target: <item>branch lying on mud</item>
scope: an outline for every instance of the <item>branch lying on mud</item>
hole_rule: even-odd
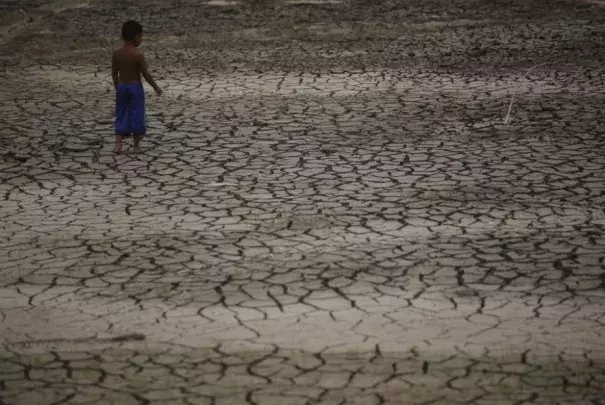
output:
[[[504,120],[504,124],[508,124],[508,123],[512,109],[515,97],[521,85],[520,83],[514,90],[512,95],[506,116]],[[547,62],[540,64],[534,66],[526,72],[526,74],[521,78],[523,79],[527,78],[529,75],[535,68],[551,64],[555,64],[559,61],[555,61],[553,62]]]

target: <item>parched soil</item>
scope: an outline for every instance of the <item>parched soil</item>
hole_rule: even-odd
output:
[[[159,68],[168,72],[171,68],[196,68],[222,71],[235,65],[240,69],[321,71],[329,68],[358,69],[423,67],[447,71],[454,70],[463,72],[522,68],[545,62],[575,63],[580,66],[598,66],[603,62],[604,10],[597,2],[539,0],[530,2],[519,0],[495,1],[474,0],[442,1],[348,1],[293,4],[283,1],[246,1],[209,6],[202,1],[181,1],[177,2],[145,1],[128,6],[119,1],[58,0],[22,2],[23,15],[9,2],[8,11],[22,16],[19,35],[0,49],[6,64],[32,65],[50,63],[106,63],[107,55],[104,48],[117,42],[122,21],[133,17],[144,23],[148,34],[147,49],[162,58]],[[79,56],[74,60],[72,51]]]
[[[0,0],[0,404],[216,405],[321,404],[605,404],[605,235],[604,47],[605,9],[599,1],[452,0],[330,1],[230,1]],[[165,94],[148,96],[148,134],[143,141],[144,155],[112,153],[114,96],[109,71],[111,50],[119,44],[120,24],[133,17],[145,25],[144,51]]]

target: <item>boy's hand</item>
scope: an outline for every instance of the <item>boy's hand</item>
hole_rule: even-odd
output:
[[[154,89],[157,95],[160,96],[161,96],[163,92],[161,88],[157,87],[154,88]]]

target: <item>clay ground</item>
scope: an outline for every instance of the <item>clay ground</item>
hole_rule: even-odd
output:
[[[91,404],[210,405],[605,404],[605,212],[604,69],[605,8],[598,2],[458,0],[335,1],[295,4],[280,0],[225,2],[179,1],[0,1],[0,15],[0,403],[12,405]],[[113,155],[113,91],[109,74],[109,54],[119,43],[120,24],[129,17],[139,19],[147,29],[143,48],[165,93],[160,99],[148,91],[148,136],[144,141],[145,155]],[[512,92],[518,93],[505,124]]]

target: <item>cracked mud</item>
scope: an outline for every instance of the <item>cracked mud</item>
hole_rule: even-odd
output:
[[[0,111],[0,404],[214,405],[265,404],[605,404],[605,211],[605,144],[603,136],[603,46],[605,10],[598,2],[578,1],[270,1],[142,1],[135,7],[116,1],[0,1]],[[165,92],[161,99],[150,95],[145,155],[113,155],[112,94],[108,59],[123,19],[137,17],[148,30],[143,47]],[[509,124],[504,123],[512,92],[516,93]]]

